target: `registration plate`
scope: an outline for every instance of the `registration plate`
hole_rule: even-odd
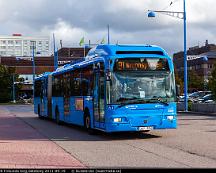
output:
[[[144,127],[139,127],[139,131],[154,130],[153,129],[153,127],[151,126],[148,126]]]

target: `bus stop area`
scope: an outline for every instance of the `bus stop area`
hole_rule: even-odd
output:
[[[178,125],[177,129],[168,129],[160,131],[155,130],[145,133],[128,133],[130,132],[108,134],[100,132],[95,135],[89,135],[83,128],[64,124],[59,126],[53,121],[44,119],[40,119],[34,114],[32,105],[0,105],[0,168],[216,168],[216,153],[215,146],[216,140],[215,136],[216,116],[194,114],[178,113]]]
[[[40,133],[33,127],[27,124],[21,119],[14,114],[9,111],[4,106],[0,106],[0,168],[84,168],[84,165],[63,149],[53,142],[47,138],[47,137]]]

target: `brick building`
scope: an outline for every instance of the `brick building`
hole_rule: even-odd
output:
[[[15,69],[15,73],[17,74],[24,79],[23,85],[21,93],[27,93],[27,95],[32,95],[33,77],[33,64],[32,57],[17,57],[13,56],[7,57],[9,56],[0,56],[0,64],[5,65],[9,67],[14,67]],[[83,48],[77,47],[79,48],[61,48],[58,52],[58,65],[61,66],[68,63],[77,61],[78,60],[83,59],[84,53],[87,54],[90,49],[91,48]],[[45,57],[39,56],[35,56],[34,61],[35,59],[35,70],[36,76],[45,72],[49,72],[54,70],[54,57],[52,56],[43,56]]]
[[[208,44],[208,40],[207,39],[205,45],[201,47],[197,46],[189,48],[189,50],[187,50],[188,61],[187,62],[188,67],[188,71],[192,70],[193,71],[199,76],[203,77],[205,83],[207,83],[210,76],[215,63],[216,63],[216,45],[214,44]],[[178,52],[173,55],[173,60],[175,65],[176,71],[181,78],[183,79],[184,71],[184,52]],[[209,58],[208,59],[207,61],[205,57]]]

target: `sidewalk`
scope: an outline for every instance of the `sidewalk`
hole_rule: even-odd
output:
[[[68,153],[63,150],[62,148],[39,133],[34,129],[30,126],[14,116],[5,108],[1,107],[0,110],[0,168],[84,168],[85,166]]]
[[[189,111],[187,112],[183,111],[178,111],[177,113],[184,114],[188,114],[192,115],[190,114],[199,115],[212,116],[216,116],[216,113],[212,113],[200,112]]]

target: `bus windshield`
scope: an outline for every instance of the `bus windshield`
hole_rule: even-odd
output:
[[[161,102],[166,103],[175,101],[175,90],[174,73],[170,71],[166,59],[155,58],[150,60],[144,57],[142,61],[140,57],[135,59],[124,59],[115,62],[114,71],[112,72],[110,85],[109,89],[111,90],[109,94],[110,98],[109,100],[110,104],[116,104],[144,103],[150,103]],[[158,66],[158,62],[160,63]]]

